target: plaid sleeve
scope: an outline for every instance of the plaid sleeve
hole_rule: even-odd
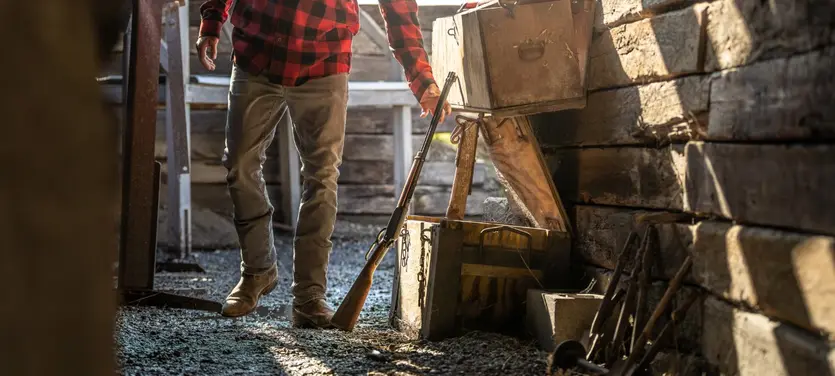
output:
[[[415,0],[380,0],[379,4],[382,15],[385,21],[389,43],[395,57],[403,66],[406,78],[410,85],[411,90],[419,101],[427,88],[435,82],[425,49],[423,45],[423,39],[417,15],[418,7]]]
[[[227,0],[208,0],[203,3],[200,8],[201,18],[199,33],[200,37],[208,36],[215,37],[219,37],[221,32],[222,27],[228,16],[228,7]]]

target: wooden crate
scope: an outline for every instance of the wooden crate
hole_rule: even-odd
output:
[[[473,329],[497,332],[523,330],[527,290],[533,288],[554,288],[562,286],[562,277],[567,275],[569,264],[570,238],[566,232],[524,227],[500,225],[493,223],[451,220],[439,218],[410,216],[393,251],[398,255],[390,315],[391,325],[413,339],[439,340]]]
[[[511,16],[508,10],[497,5],[466,11],[452,16],[436,19],[433,23],[432,46],[432,64],[436,77],[445,77],[450,70],[458,73],[460,86],[451,89],[448,100],[455,109],[471,112],[491,113],[497,116],[526,115],[568,109],[585,108],[586,88],[585,80],[595,3],[595,0],[568,0],[546,1],[539,0],[514,6]]]

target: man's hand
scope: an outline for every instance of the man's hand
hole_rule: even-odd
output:
[[[200,62],[208,71],[214,71],[216,67],[214,61],[217,57],[217,48],[219,41],[219,37],[213,37],[207,36],[198,38],[196,45]]]
[[[422,110],[421,117],[425,117],[431,113],[434,112],[440,98],[441,91],[436,84],[431,84],[424,93],[420,101],[420,105]],[[439,119],[439,123],[443,122],[446,116],[451,113],[451,105],[446,101],[444,101],[443,109]]]

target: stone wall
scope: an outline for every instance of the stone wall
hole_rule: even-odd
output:
[[[681,1],[602,0],[598,5],[588,76],[590,92],[586,109],[531,116],[558,189],[576,227],[575,252],[596,272],[611,273],[619,250],[641,213],[665,211],[692,213],[692,222],[660,226],[662,259],[652,272],[661,285],[671,278],[687,254],[695,260],[685,290],[702,291],[708,296],[700,307],[690,309],[693,321],[676,344],[705,359],[722,375],[835,375],[835,226],[835,109],[832,98],[835,87],[835,3],[831,0],[767,1],[749,0]]]

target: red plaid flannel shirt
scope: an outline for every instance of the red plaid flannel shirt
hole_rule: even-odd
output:
[[[359,32],[359,9],[355,0],[208,0],[200,7],[202,19],[199,35],[218,37],[231,9],[231,22],[233,26],[233,58],[237,66],[251,74],[265,74],[275,83],[287,86],[298,86],[310,79],[341,73],[346,73],[350,71],[352,38]],[[385,21],[389,42],[395,56],[404,68],[406,78],[418,101],[430,85],[435,83],[423,44],[423,40],[417,16],[418,7],[415,0],[380,0],[380,9]]]

